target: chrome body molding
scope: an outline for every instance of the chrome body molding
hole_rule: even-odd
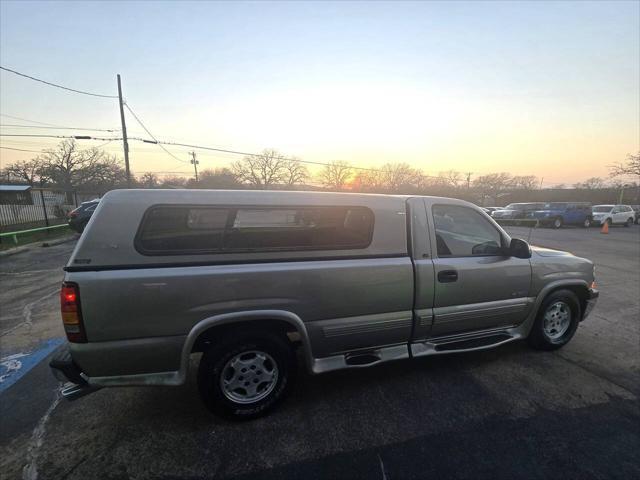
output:
[[[412,320],[411,310],[404,312],[395,312],[371,315],[343,318],[322,322],[326,325],[322,327],[322,331],[325,338],[346,335],[353,335],[381,331],[398,328],[407,328],[411,326]]]
[[[427,308],[429,309],[424,309],[416,310],[416,314],[418,325],[422,327],[430,327],[433,321],[433,317],[432,308]]]
[[[438,323],[463,320],[485,317],[493,317],[501,315],[524,312],[535,300],[535,298],[525,297],[512,299],[454,306],[436,308],[433,310]]]

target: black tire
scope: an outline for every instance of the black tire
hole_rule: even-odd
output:
[[[583,225],[582,223],[583,228],[590,228],[592,225],[592,219],[589,217],[588,217],[583,221]]]
[[[625,222],[624,226],[627,227],[627,228],[632,226],[634,222],[633,218],[630,218],[626,221],[628,222]]]
[[[202,356],[198,371],[198,385],[201,397],[206,407],[215,414],[234,420],[246,420],[256,418],[266,414],[285,398],[294,383],[297,371],[296,357],[293,348],[283,336],[267,332],[255,332],[245,334],[226,337],[209,348]],[[223,373],[228,372],[228,363],[235,358],[240,358],[244,352],[249,355],[256,351],[266,353],[275,363],[277,378],[271,391],[264,397],[252,402],[243,403],[235,401],[229,395],[223,391],[221,377]],[[247,373],[253,375],[253,371]]]
[[[562,217],[555,217],[552,222],[552,226],[554,229],[558,229],[561,228],[564,222]]]
[[[567,344],[576,332],[581,316],[581,309],[579,300],[575,293],[569,290],[557,290],[548,295],[542,303],[538,312],[533,326],[527,339],[530,346],[536,349],[543,350],[555,350]],[[549,334],[545,328],[545,314],[553,312],[553,308],[558,304],[562,304],[566,306],[570,312],[570,318],[568,327],[562,334],[556,337]]]

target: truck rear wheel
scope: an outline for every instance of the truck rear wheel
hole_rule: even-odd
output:
[[[545,298],[537,314],[536,319],[527,340],[530,346],[537,349],[544,350],[554,350],[563,346],[569,342],[577,329],[581,316],[581,310],[579,301],[575,293],[569,290],[559,290],[552,293]]]
[[[285,398],[294,382],[296,371],[296,358],[293,349],[284,338],[275,334],[256,332],[222,339],[203,354],[198,371],[198,386],[203,402],[211,412],[229,418],[239,420],[256,418],[265,414]]]
[[[553,220],[552,224],[553,228],[558,229],[562,227],[563,223],[563,218],[561,217],[557,217]]]

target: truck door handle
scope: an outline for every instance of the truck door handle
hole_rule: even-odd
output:
[[[438,281],[442,283],[449,283],[457,281],[458,277],[458,274],[456,270],[445,270],[438,272],[437,277]]]

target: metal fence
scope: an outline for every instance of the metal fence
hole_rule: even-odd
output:
[[[0,204],[0,232],[7,232],[63,224],[67,222],[67,214],[85,201],[96,199],[101,195],[90,193],[84,193],[35,188],[30,190],[30,199],[28,196],[26,201]]]

